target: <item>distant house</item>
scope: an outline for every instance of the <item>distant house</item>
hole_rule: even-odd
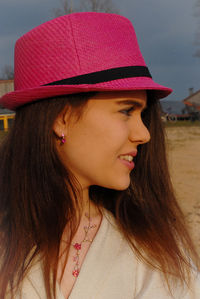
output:
[[[14,89],[14,80],[0,80],[0,97],[9,92],[13,91]]]
[[[183,110],[185,107],[184,103],[183,102],[179,100],[179,101],[170,100],[166,99],[161,99],[160,102],[162,109],[162,110],[164,113],[173,114],[181,114]]]
[[[5,108],[0,106],[0,130],[8,130],[8,129],[11,125],[13,121],[15,114],[13,111],[6,109]],[[10,92],[14,90],[14,84],[13,80],[0,80],[0,97],[7,93],[8,92]]]
[[[190,88],[189,91],[189,96],[183,100],[183,102],[186,106],[186,108],[187,112],[196,114],[200,116],[200,90],[199,90],[195,92],[193,92],[193,88]]]

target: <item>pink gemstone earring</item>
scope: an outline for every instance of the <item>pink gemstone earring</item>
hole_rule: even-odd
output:
[[[63,132],[61,135],[61,142],[63,145],[66,141],[64,134]]]

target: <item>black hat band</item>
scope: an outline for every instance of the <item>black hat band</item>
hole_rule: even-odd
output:
[[[146,66],[129,66],[125,67],[114,68],[106,70],[105,70],[77,76],[52,82],[44,85],[42,86],[57,85],[69,85],[88,84],[93,84],[106,82],[114,80],[127,78],[136,77],[147,77],[152,78],[151,74]]]

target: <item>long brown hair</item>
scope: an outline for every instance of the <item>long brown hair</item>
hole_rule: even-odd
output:
[[[77,122],[82,115],[89,99],[94,93],[84,93],[37,101],[17,109],[14,124],[0,147],[0,254],[0,298],[5,298],[5,294],[8,287],[13,296],[26,274],[34,258],[40,256],[43,267],[43,272],[47,297],[55,299],[55,290],[60,243],[62,234],[67,223],[71,239],[77,228],[78,222],[76,210],[79,209],[79,185],[75,178],[63,164],[60,159],[55,144],[55,135],[52,128],[56,118],[63,109],[71,108],[72,114],[77,115]],[[188,282],[190,262],[187,258],[186,251],[198,264],[198,258],[193,245],[186,229],[182,214],[176,201],[171,183],[166,159],[164,131],[161,119],[159,102],[153,99],[153,94],[148,92],[148,106],[143,115],[143,120],[151,135],[151,141],[147,144],[139,146],[135,169],[131,174],[131,183],[128,189],[120,191],[104,188],[100,186],[91,186],[89,190],[90,197],[98,206],[102,206],[112,212],[120,228],[135,252],[142,260],[163,273],[168,283],[171,275],[183,282]],[[53,280],[50,279],[53,273]]]

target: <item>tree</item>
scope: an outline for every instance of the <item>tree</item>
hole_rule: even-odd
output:
[[[72,13],[76,11],[72,2],[74,1],[71,0],[63,0],[59,2],[61,2],[61,6],[62,7],[53,9],[53,15],[56,17],[62,16],[63,15]]]
[[[59,8],[54,9],[53,12],[54,16],[56,17],[68,14],[75,12],[79,12],[90,11],[96,12],[115,13],[119,13],[119,10],[113,5],[112,0],[79,0],[78,6],[75,6],[74,1],[72,0],[61,0],[61,7]]]
[[[6,80],[13,79],[14,77],[14,70],[12,66],[10,65],[5,65],[2,69],[0,79]]]
[[[81,5],[82,11],[92,11],[97,12],[114,13],[119,13],[119,10],[113,5],[112,0],[81,0]]]

